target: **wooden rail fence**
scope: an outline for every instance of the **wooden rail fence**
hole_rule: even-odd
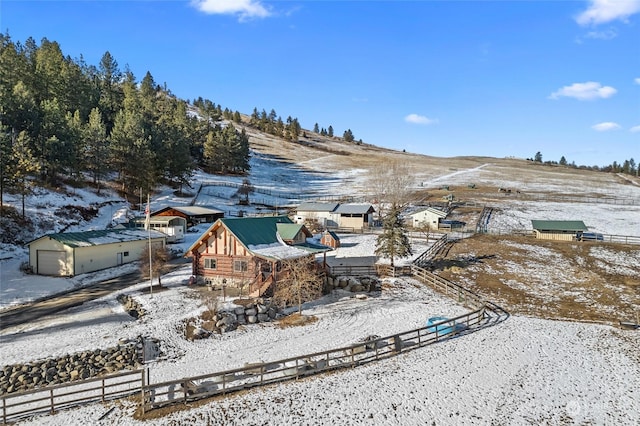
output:
[[[144,372],[140,370],[133,370],[96,378],[45,387],[28,391],[5,394],[0,397],[2,401],[2,418],[3,424],[37,413],[54,413],[58,410],[90,402],[114,399],[134,394],[144,387]]]
[[[263,363],[248,364],[240,368],[216,372],[210,374],[145,385],[142,390],[142,412],[180,403],[187,404],[192,401],[283,381],[292,380],[333,370],[353,367],[377,360],[395,356],[401,353],[440,341],[470,330],[475,326],[483,323],[489,315],[485,306],[473,311],[439,323],[384,337],[372,336],[368,339],[350,346]]]

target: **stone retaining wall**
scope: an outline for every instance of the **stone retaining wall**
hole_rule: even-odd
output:
[[[34,362],[4,366],[0,371],[0,395],[33,389],[42,386],[59,384],[77,380],[85,379],[128,369],[135,369],[141,366],[143,342],[141,337],[134,339],[123,339],[117,346],[105,349],[88,350],[56,358],[50,358]]]
[[[349,276],[326,276],[326,291],[329,292],[335,289],[341,289],[353,292],[368,292],[380,290],[380,283],[377,278],[369,276],[361,276],[357,277]]]

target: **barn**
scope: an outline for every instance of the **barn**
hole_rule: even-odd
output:
[[[152,246],[165,247],[166,235],[157,231],[147,231],[135,229],[112,229],[103,230],[50,234],[43,236],[28,243],[29,251],[29,266],[33,272],[40,275],[61,276],[72,276],[113,267],[138,260],[151,239]]]
[[[533,231],[536,238],[543,239],[569,241],[577,240],[588,230],[583,221],[575,220],[532,220]]]

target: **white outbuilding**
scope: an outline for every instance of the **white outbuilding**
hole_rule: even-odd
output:
[[[63,276],[72,276],[113,267],[139,260],[145,248],[151,243],[152,248],[165,246],[167,235],[154,230],[148,231],[137,229],[111,229],[103,230],[50,234],[43,236],[28,243],[30,268],[35,273],[40,275]]]
[[[418,210],[408,215],[411,217],[411,225],[416,228],[427,227],[433,230],[437,230],[439,227],[440,220],[446,218],[447,212],[436,208],[430,207],[426,207],[426,208]]]

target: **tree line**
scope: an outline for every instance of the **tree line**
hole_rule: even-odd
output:
[[[636,163],[634,159],[632,158],[625,160],[621,163],[615,161],[609,165],[603,166],[594,165],[592,166],[578,165],[574,162],[569,163],[565,157],[562,155],[559,161],[543,161],[542,153],[539,150],[533,157],[526,160],[551,165],[558,165],[581,169],[614,173],[621,173],[638,176],[640,173],[640,165]]]
[[[5,191],[16,191],[24,196],[35,179],[44,185],[57,186],[61,181],[82,182],[89,178],[99,190],[105,181],[116,182],[123,194],[152,191],[159,183],[182,188],[189,180],[195,168],[200,167],[210,172],[243,174],[249,171],[249,144],[247,135],[233,126],[220,124],[221,115],[239,119],[239,113],[231,113],[210,101],[200,98],[194,101],[194,107],[173,95],[167,87],[157,84],[149,71],[139,82],[127,66],[123,71],[109,52],[105,52],[97,66],[87,64],[82,57],[75,59],[64,55],[58,43],[44,38],[39,45],[31,37],[23,43],[13,41],[8,33],[0,35],[0,207]]]

